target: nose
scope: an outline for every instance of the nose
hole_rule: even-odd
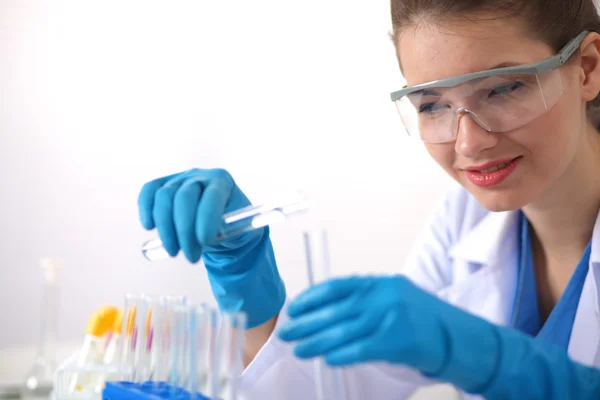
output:
[[[474,158],[483,151],[496,146],[499,140],[499,136],[495,133],[487,131],[475,121],[476,116],[472,116],[469,112],[464,112],[457,115],[456,125],[457,133],[455,144],[455,152],[467,158]]]

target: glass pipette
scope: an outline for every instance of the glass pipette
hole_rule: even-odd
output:
[[[286,220],[290,217],[307,211],[309,205],[307,200],[304,195],[300,193],[296,193],[293,197],[284,199],[280,201],[262,205],[245,207],[223,215],[223,225],[216,239],[216,243],[231,237],[247,232],[259,229],[272,224]],[[146,259],[152,261],[170,257],[164,248],[160,239],[156,238],[145,242],[142,246],[142,253]]]

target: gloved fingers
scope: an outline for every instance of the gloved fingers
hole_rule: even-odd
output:
[[[327,364],[334,366],[349,365],[366,362],[384,361],[391,361],[389,356],[397,350],[397,344],[404,341],[404,337],[403,332],[396,330],[382,329],[382,325],[389,327],[395,321],[391,321],[396,317],[396,313],[391,313],[386,309],[380,309],[381,313],[365,314],[365,321],[356,324],[370,328],[362,332],[357,332],[362,334],[356,334],[354,340],[348,340],[342,345],[332,350],[325,355],[325,360]],[[401,343],[399,347],[403,347]]]
[[[182,178],[175,177],[158,189],[155,195],[153,214],[154,221],[164,248],[171,257],[175,257],[178,253],[180,249],[180,245],[177,236],[174,218],[174,197],[181,184]]]
[[[373,339],[372,337],[363,337],[353,342],[347,343],[347,344],[332,351],[325,355],[325,362],[332,366],[345,366],[368,361],[377,361],[381,359],[373,357],[372,350],[374,346]]]
[[[360,286],[362,282],[360,278],[352,277],[344,278],[330,280],[314,286],[305,291],[294,300],[290,304],[287,311],[289,316],[293,318],[297,318],[304,314],[320,308],[331,303],[341,300],[353,294]]]
[[[341,346],[327,354],[326,361],[332,365],[348,365],[360,362],[386,361],[396,364],[402,364],[414,367],[419,363],[423,364],[425,359],[430,360],[432,352],[436,351],[435,341],[428,334],[435,336],[440,333],[430,327],[424,333],[415,328],[419,318],[431,318],[428,314],[421,315],[415,319],[402,307],[395,306],[378,308],[379,313],[364,314],[372,327],[369,332],[356,340],[354,344],[348,344],[344,350]]]
[[[189,179],[182,184],[175,194],[173,215],[174,223],[178,242],[186,258],[192,263],[196,263],[201,258],[202,249],[196,237],[195,230],[197,208],[202,194],[202,185],[195,179]]]
[[[354,319],[363,311],[361,305],[357,303],[356,298],[352,296],[346,298],[333,300],[333,302],[322,306],[292,319],[285,324],[279,331],[279,337],[285,341],[291,341],[302,340],[312,336],[321,334],[323,331],[327,331],[330,327],[338,325],[349,319]]]
[[[197,211],[195,231],[197,239],[201,245],[209,244],[214,242],[223,223],[222,217],[229,201],[234,184],[233,180],[228,173],[222,170],[211,170],[211,178],[205,186]]]
[[[339,323],[331,325],[330,327],[311,336],[299,343],[294,350],[294,354],[300,358],[310,358],[325,355],[337,350],[371,335],[377,328],[377,320],[366,318],[361,318],[343,321]]]
[[[146,183],[141,190],[138,197],[138,208],[140,220],[142,225],[147,231],[155,228],[155,225],[153,217],[153,211],[155,203],[155,198],[156,192],[167,182],[180,174],[171,175],[156,179]]]
[[[138,206],[141,223],[145,229],[150,230],[155,228],[155,223],[153,216],[156,194],[163,186],[176,183],[177,184],[189,177],[202,172],[201,170],[195,169],[190,170],[173,174],[156,179],[146,183],[142,188],[138,197]]]

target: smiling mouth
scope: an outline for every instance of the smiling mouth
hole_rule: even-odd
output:
[[[480,167],[487,167],[483,169],[470,168],[464,171],[468,180],[475,185],[484,188],[490,188],[500,184],[510,176],[512,175],[523,156],[518,157],[492,166],[489,163]]]
[[[464,170],[467,172],[479,174],[490,174],[506,168],[508,167],[516,161],[520,159],[521,158],[520,156],[510,160],[509,160],[491,167],[483,169],[474,169],[472,168]]]
[[[514,160],[512,160],[495,166],[490,168],[484,169],[476,172],[478,172],[483,174],[490,173],[491,173],[499,170],[505,168],[511,164]]]

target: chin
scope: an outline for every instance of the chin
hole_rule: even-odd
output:
[[[467,188],[474,198],[479,202],[481,206],[492,212],[496,212],[511,211],[520,209],[527,204],[521,193],[516,193],[515,188],[502,190],[498,189]]]

